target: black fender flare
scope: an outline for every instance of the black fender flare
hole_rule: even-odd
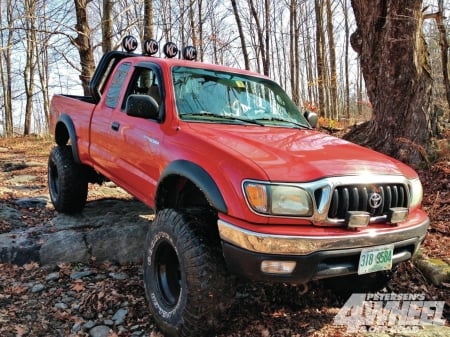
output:
[[[72,153],[75,163],[81,164],[77,144],[77,137],[74,124],[70,116],[66,114],[61,114],[58,119],[55,129],[55,140],[57,144],[61,146],[66,145],[69,139],[71,143]],[[60,130],[62,124],[65,128],[68,134],[63,134]]]
[[[192,162],[185,160],[175,160],[168,165],[161,175],[158,185],[156,196],[158,197],[160,190],[161,182],[165,181],[165,178],[172,175],[176,175],[184,177],[194,183],[205,195],[207,199],[215,209],[223,213],[227,213],[227,207],[224,199],[217,185],[211,176],[200,166]],[[159,208],[157,203],[155,208]]]

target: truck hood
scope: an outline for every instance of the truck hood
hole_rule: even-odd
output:
[[[218,149],[225,147],[229,148],[230,152],[235,154],[237,163],[245,158],[255,164],[267,174],[267,178],[272,181],[312,181],[323,177],[353,175],[376,175],[380,174],[389,175],[404,175],[409,178],[416,177],[415,171],[398,161],[385,155],[338,138],[316,131],[264,126],[240,126],[217,124],[208,124],[207,128],[204,123],[189,123],[198,137],[204,137],[203,141],[214,143],[214,147]],[[214,158],[220,158],[220,154],[216,154]]]

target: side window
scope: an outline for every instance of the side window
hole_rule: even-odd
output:
[[[110,87],[107,93],[105,102],[108,107],[114,108],[117,106],[120,93],[130,68],[131,67],[131,63],[124,63],[118,68],[115,74]]]
[[[144,95],[148,95],[154,98],[159,105],[161,104],[160,90],[159,85],[158,78],[153,70],[148,68],[141,68],[137,67],[130,82],[130,84],[123,102],[122,105],[122,109],[125,109],[126,101],[129,95],[136,94]]]

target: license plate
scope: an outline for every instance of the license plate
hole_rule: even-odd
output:
[[[371,273],[384,270],[390,270],[392,267],[392,260],[394,244],[389,245],[367,248],[363,249],[360,256],[358,270],[358,275],[364,274]]]

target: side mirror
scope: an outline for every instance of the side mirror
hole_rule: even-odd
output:
[[[133,94],[127,98],[125,111],[127,115],[135,117],[143,118],[148,119],[154,119],[159,120],[159,105],[153,97],[147,95]]]
[[[304,116],[307,120],[310,125],[314,128],[316,128],[318,123],[318,115],[314,112],[307,110],[304,112]]]

